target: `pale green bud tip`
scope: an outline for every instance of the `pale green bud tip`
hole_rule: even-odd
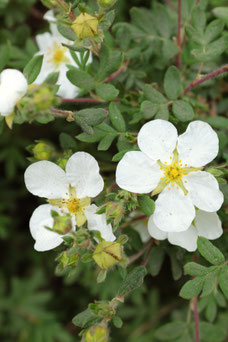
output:
[[[97,264],[101,269],[107,269],[116,264],[120,262],[122,258],[122,251],[121,244],[117,242],[113,242],[103,241],[98,244],[98,245],[95,250],[93,256],[93,258]]]
[[[85,334],[84,337],[84,341],[87,342],[108,342],[107,336],[107,332],[105,328],[101,326],[94,326],[88,330]]]
[[[35,158],[39,160],[49,160],[53,151],[53,148],[49,145],[46,143],[42,141],[41,141],[37,143],[33,149],[33,153]]]
[[[35,104],[38,109],[43,110],[50,108],[50,106],[52,106],[55,100],[55,97],[52,91],[47,87],[43,86],[34,93],[33,99]]]
[[[71,219],[69,215],[63,216],[57,215],[53,217],[54,219],[53,230],[58,233],[63,235],[66,234],[72,230],[72,228]]]
[[[98,32],[98,23],[99,23],[97,18],[92,16],[87,13],[81,13],[75,20],[72,25],[72,28],[76,34],[79,39],[83,39],[96,36]]]
[[[75,254],[69,257],[70,256],[68,256],[66,251],[64,251],[61,255],[58,260],[59,260],[62,265],[63,268],[70,266],[76,266],[78,264],[79,258],[78,254]]]
[[[98,0],[98,3],[100,7],[104,8],[108,8],[114,5],[116,1],[117,0]]]

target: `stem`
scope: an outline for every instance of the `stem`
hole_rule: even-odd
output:
[[[180,68],[181,64],[181,0],[178,0],[178,18],[177,35],[177,44],[178,50],[179,50],[176,58],[176,62],[177,68],[181,69]]]
[[[79,98],[71,99],[65,98],[61,98],[61,101],[66,103],[70,102],[79,103],[94,103],[105,102],[109,102],[107,101],[100,101],[96,99],[88,98]],[[116,99],[114,99],[113,102],[118,102],[121,100],[118,98]]]
[[[130,257],[129,258],[128,265],[132,263],[138,259],[143,255],[145,251],[150,245],[151,243],[152,245],[152,239],[150,239],[143,247],[139,252]]]
[[[124,229],[136,221],[142,220],[146,218],[148,216],[146,215],[141,215],[141,216],[133,218],[132,220],[124,223],[120,228],[122,230]]]
[[[106,83],[104,82],[109,82],[115,78],[126,68],[126,64],[123,64],[119,69],[108,77],[102,82]]]
[[[192,89],[196,87],[202,83],[219,75],[228,71],[228,64],[209,74],[198,80],[192,81],[183,92],[182,95],[186,94],[188,92]]]
[[[196,0],[196,4],[197,6],[200,2],[200,0]]]
[[[143,263],[142,262],[142,266],[146,267],[149,260],[150,255],[153,247],[153,241],[152,239],[150,247],[148,251],[145,259]]]
[[[200,342],[200,336],[199,327],[199,323],[198,306],[198,302],[197,297],[194,297],[193,300],[194,317],[195,327],[195,342]]]

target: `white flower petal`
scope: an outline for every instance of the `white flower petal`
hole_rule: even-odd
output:
[[[99,166],[96,160],[93,156],[88,153],[84,152],[77,152],[70,157],[66,165],[66,172],[67,178],[69,182],[72,186],[76,188],[77,196],[78,198],[89,197],[95,197],[102,191],[104,186],[104,182],[99,172]]]
[[[145,153],[149,157],[154,160],[158,160],[165,161],[169,160],[170,157],[176,146],[177,140],[177,131],[174,125],[167,121],[158,119],[159,120],[154,120],[147,123],[143,125],[139,132],[138,137],[138,145],[141,151]]]
[[[44,204],[46,205],[41,205],[37,208],[36,208],[31,217],[29,224],[30,226],[30,230],[32,237],[36,240],[34,248],[38,251],[46,251],[54,248],[58,246],[63,242],[62,237],[62,236],[45,228],[45,226],[52,228],[53,224],[53,219],[51,215],[51,210],[55,210],[58,211],[58,209],[48,204]]]
[[[148,222],[148,231],[151,237],[152,237],[158,240],[164,240],[168,237],[168,233],[161,230],[156,226],[154,222],[153,215],[151,215]]]
[[[212,213],[203,211],[201,210],[197,210],[196,212],[196,216],[194,222],[196,228],[199,236],[202,236],[208,239],[213,240],[219,238],[223,233],[222,225],[217,213],[213,212]]]
[[[112,231],[112,227],[111,224],[107,224],[106,221],[106,216],[107,215],[103,214],[100,215],[95,213],[98,209],[98,207],[94,204],[91,205],[85,208],[85,214],[87,218],[88,225],[88,229],[91,230],[96,230],[100,232],[103,239],[107,241],[114,241],[117,239],[116,238]]]
[[[195,171],[197,172],[192,172],[182,178],[188,183],[185,183],[185,187],[189,192],[189,196],[196,207],[203,210],[210,212],[214,212],[218,210],[221,206],[223,202],[224,198],[223,194],[219,189],[217,181],[213,175],[207,172],[199,171]]]
[[[143,153],[139,151],[131,151],[126,153],[120,162],[118,163],[116,171],[116,181],[119,187],[126,190],[137,193],[148,193],[155,189],[159,182],[163,174],[158,164],[149,158]]]
[[[51,22],[55,22],[57,21],[55,17],[54,12],[51,8],[50,10],[49,10],[44,14],[43,19]]]
[[[164,231],[169,232],[178,232],[187,230],[191,224],[195,216],[195,209],[189,197],[184,195],[182,190],[175,187],[171,187],[169,191],[167,186],[164,191],[159,194],[158,198],[155,203],[154,222],[158,228]]]
[[[190,252],[192,252],[196,250],[197,248],[197,237],[198,237],[196,228],[195,227],[191,225],[186,231],[180,232],[174,232],[168,233],[168,240],[171,244],[179,246],[185,249]]]
[[[3,116],[7,116],[11,114],[18,100],[19,100],[25,95],[27,91],[28,85],[27,81],[23,74],[19,71],[14,69],[5,69],[0,75],[0,114]]]
[[[58,90],[57,95],[62,96],[60,97],[72,99],[76,97],[79,93],[79,88],[74,85],[70,82],[66,76],[66,72],[68,69],[64,66],[65,67],[60,70],[59,77],[57,83],[60,86]],[[74,63],[70,63],[70,61],[68,64],[74,65]]]
[[[40,53],[48,53],[52,47],[54,43],[55,39],[54,41],[52,34],[48,32],[45,33],[36,35],[36,41],[40,51]]]
[[[211,161],[217,156],[219,147],[219,141],[216,132],[212,129],[210,125],[204,122],[200,121],[194,121],[189,124],[185,133],[179,136],[178,141],[177,149],[179,153],[179,158],[184,165],[185,163],[189,166],[195,167],[199,167],[203,166],[207,164]]]
[[[57,72],[57,71],[49,61],[48,63],[48,59],[47,56],[44,55],[42,66],[39,74],[33,83],[39,85],[43,83],[47,77],[47,76],[53,72]],[[40,53],[39,53],[35,55],[40,55]]]
[[[50,199],[66,198],[69,190],[69,184],[68,184],[65,172],[57,165],[49,161],[40,161],[30,165],[25,172],[25,184],[27,188],[31,193],[40,197],[44,197]]]

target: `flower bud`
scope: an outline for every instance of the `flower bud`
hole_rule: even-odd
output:
[[[43,141],[39,141],[34,147],[32,151],[33,151],[34,157],[39,160],[49,160],[53,152],[53,150],[52,146]]]
[[[47,7],[49,8],[56,7],[57,6],[56,1],[57,0],[41,0],[42,4]]]
[[[60,256],[58,257],[58,261],[59,261],[62,268],[65,268],[70,266],[72,267],[76,267],[79,261],[79,256],[80,255],[76,254],[69,256],[68,255],[67,251],[63,251],[65,252],[62,252]]]
[[[105,8],[105,9],[110,7],[113,6],[116,1],[117,0],[98,0],[98,3],[100,7]]]
[[[66,234],[72,230],[72,224],[71,219],[69,214],[62,216],[57,213],[58,212],[52,211],[51,213],[54,220],[53,227],[53,231],[54,231],[59,234]]]
[[[72,28],[76,34],[79,39],[83,39],[96,36],[98,32],[98,23],[99,23],[97,18],[92,16],[87,13],[81,13],[75,20],[72,25]]]
[[[106,329],[104,327],[100,326],[93,326],[85,333],[83,341],[88,342],[108,342],[107,333]]]
[[[93,254],[93,258],[98,265],[101,269],[107,269],[116,264],[120,262],[122,258],[122,251],[121,244],[117,242],[101,241],[97,246]]]
[[[49,108],[53,105],[55,100],[55,96],[52,91],[47,87],[43,86],[36,91],[35,92],[33,98],[35,104],[37,109],[44,110]]]

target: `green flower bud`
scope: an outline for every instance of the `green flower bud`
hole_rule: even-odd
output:
[[[67,164],[68,159],[64,158],[62,158],[57,161],[58,166],[59,166],[63,169],[65,170],[66,162]]]
[[[47,87],[43,86],[36,91],[35,92],[33,96],[34,104],[35,104],[37,109],[43,110],[48,109],[53,105],[55,100],[55,96],[52,91]]]
[[[52,231],[54,231],[59,234],[64,235],[71,231],[72,229],[72,224],[70,214],[65,215],[63,216],[59,215],[56,211],[52,211],[51,214],[54,220],[53,227]],[[48,226],[47,228],[49,229]]]
[[[68,256],[68,255],[67,251],[65,251],[58,257],[58,261],[60,262],[62,268],[65,268],[69,266],[74,267],[76,267],[79,261],[79,255],[77,254],[71,255],[73,256]]]
[[[99,23],[97,18],[92,16],[87,13],[81,13],[75,20],[72,25],[72,28],[76,34],[79,39],[83,39],[96,36],[98,32],[98,23]]]
[[[47,7],[49,8],[56,7],[57,6],[56,1],[57,0],[41,0],[42,4]]]
[[[98,3],[100,7],[104,8],[108,8],[112,6],[113,6],[116,1],[117,0],[98,0]]]
[[[54,150],[52,146],[51,146],[45,142],[44,141],[40,141],[34,146],[33,151],[32,149],[35,158],[39,160],[49,160]]]
[[[108,342],[107,336],[107,332],[105,328],[101,326],[93,326],[85,333],[84,337],[84,341],[87,342]]]
[[[97,264],[101,269],[107,269],[116,264],[120,262],[122,258],[122,251],[121,244],[117,242],[101,241],[97,246],[93,254],[93,258]]]

